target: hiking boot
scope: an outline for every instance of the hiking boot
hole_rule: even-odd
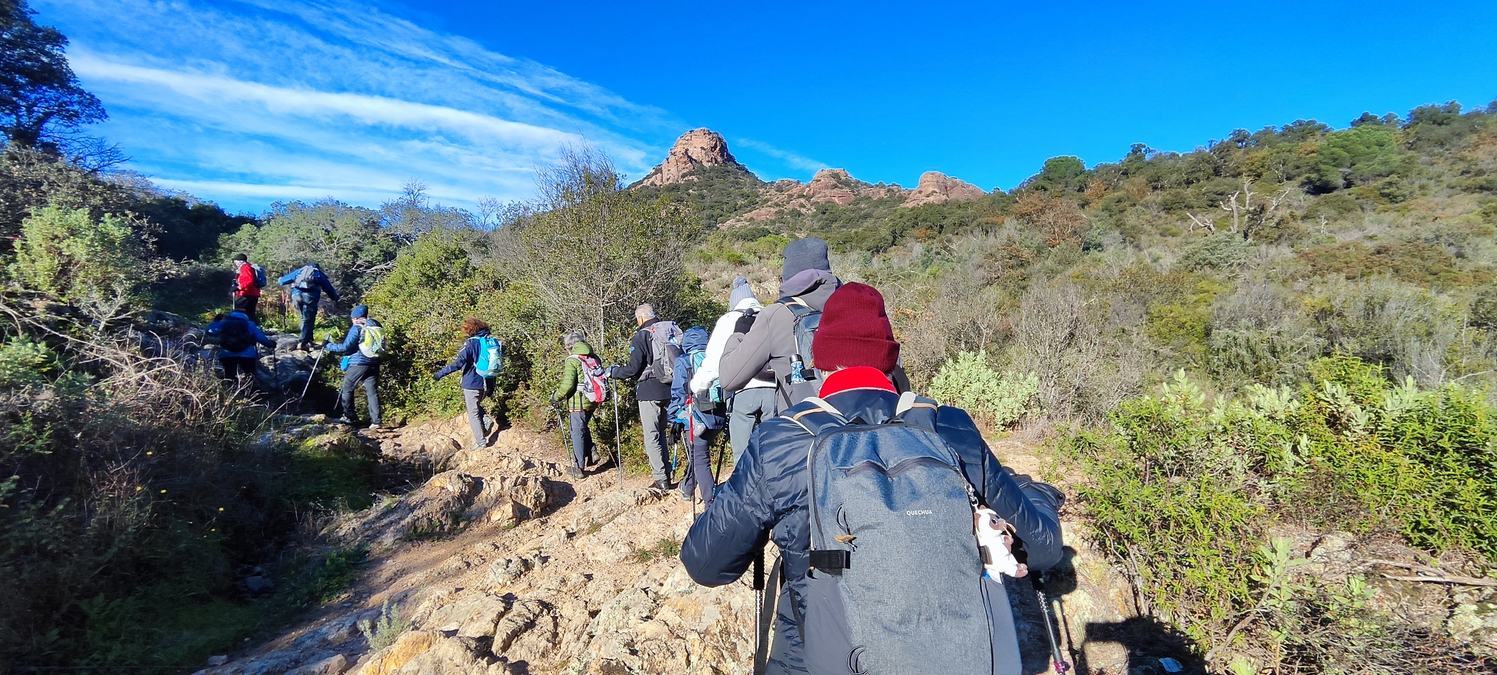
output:
[[[583,470],[575,465],[572,465],[567,468],[568,475],[575,479],[581,479],[585,477],[585,474]]]
[[[651,486],[650,490],[661,493],[668,492],[671,488],[670,484],[664,480],[655,481]]]
[[[695,500],[692,494],[684,492],[677,492],[681,500],[686,503],[691,503]]]
[[[351,426],[356,426],[358,422],[345,416],[332,420],[336,423]]]

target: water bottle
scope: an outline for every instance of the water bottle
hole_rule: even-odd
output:
[[[791,356],[791,362],[790,383],[795,384],[799,384],[807,382],[804,370],[805,366],[802,357],[797,353]]]

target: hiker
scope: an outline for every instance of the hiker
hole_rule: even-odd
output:
[[[564,400],[568,412],[573,463],[567,470],[571,477],[579,479],[585,476],[585,470],[594,460],[594,444],[589,425],[593,414],[608,394],[605,372],[589,344],[580,332],[572,332],[562,337],[562,344],[568,354],[564,361],[562,376],[550,398],[553,405],[560,405]]]
[[[340,388],[339,399],[344,412],[338,422],[357,427],[357,416],[354,398],[354,390],[362,386],[366,396],[371,430],[381,429],[381,413],[377,390],[379,371],[379,355],[383,347],[383,331],[378,322],[369,318],[367,305],[355,306],[350,314],[352,325],[341,344],[324,343],[323,348],[327,353],[348,355],[343,359],[344,377]]]
[[[261,290],[267,283],[266,271],[257,264],[249,263],[245,253],[238,253],[233,257],[234,279],[231,290],[234,309],[243,312],[252,322],[258,322],[257,306],[261,295]]]
[[[720,389],[711,387],[699,394],[693,391],[690,385],[705,359],[709,334],[704,328],[696,327],[684,331],[680,345],[681,355],[677,357],[673,376],[672,395],[669,416],[682,425],[684,432],[684,445],[687,450],[686,470],[679,487],[683,501],[692,502],[694,489],[704,504],[711,504],[716,485],[710,462],[709,449],[725,422],[718,410],[721,400]]]
[[[338,293],[327,276],[317,263],[310,263],[287,273],[278,279],[278,285],[288,286],[294,306],[300,317],[300,337],[299,348],[307,352],[312,348],[316,317],[321,296],[324,291],[330,296],[335,304],[340,300]]]
[[[237,382],[241,374],[254,378],[259,356],[257,343],[273,351],[278,344],[268,337],[246,312],[235,310],[217,317],[206,329],[207,337],[217,340],[219,347],[217,354],[226,381]]]
[[[724,389],[735,392],[744,390],[756,379],[771,378],[776,387],[775,412],[783,411],[817,392],[818,379],[810,357],[809,350],[825,301],[842,283],[831,271],[826,241],[815,238],[804,238],[790,242],[785,248],[779,301],[756,313],[745,333],[728,336],[718,367],[718,377]]]
[[[740,578],[769,538],[779,546],[784,585],[768,597],[779,599],[767,671],[773,673],[850,672],[887,673],[1018,673],[1017,641],[1003,577],[985,566],[985,559],[1017,559],[1012,575],[1051,568],[1062,560],[1058,491],[1001,467],[966,412],[896,391],[887,374],[895,368],[899,349],[877,290],[852,282],[828,297],[812,348],[815,367],[824,373],[817,398],[808,400],[759,425],[740,464],[684,539],[680,557],[689,576],[702,585],[721,586]],[[980,548],[974,528],[982,505],[1007,522],[981,521],[1011,531],[1015,541]]]
[[[748,443],[752,431],[760,422],[775,415],[775,392],[773,375],[767,372],[754,375],[742,388],[735,391],[721,386],[719,380],[719,368],[725,346],[732,335],[746,333],[762,306],[745,277],[739,276],[734,279],[728,302],[729,310],[716,321],[707,344],[703,361],[691,379],[691,390],[698,396],[708,394],[713,386],[723,390],[728,400],[728,430],[733,460],[736,465]]]
[[[502,364],[502,343],[490,334],[490,325],[474,317],[466,317],[460,328],[465,336],[464,344],[448,365],[435,373],[433,377],[437,381],[452,373],[461,371],[461,384],[466,410],[466,415],[473,438],[473,448],[478,449],[489,447],[488,436],[482,402],[492,387],[492,380],[498,373]]]
[[[636,396],[643,436],[644,449],[651,468],[652,489],[662,492],[673,488],[669,480],[673,469],[669,465],[666,444],[667,405],[671,397],[670,393],[675,358],[679,353],[680,330],[674,322],[659,320],[652,306],[646,303],[638,306],[635,313],[638,329],[631,340],[629,358],[627,364],[612,366],[608,372],[611,380],[636,380]]]

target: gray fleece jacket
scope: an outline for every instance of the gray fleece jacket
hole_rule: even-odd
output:
[[[719,367],[718,377],[725,390],[736,391],[743,389],[754,378],[773,379],[778,387],[789,377],[791,357],[797,352],[797,346],[793,332],[794,315],[785,303],[795,297],[813,309],[821,311],[830,295],[840,286],[840,280],[824,272],[824,276],[808,288],[788,296],[760,311],[748,333],[731,335],[725,345]]]

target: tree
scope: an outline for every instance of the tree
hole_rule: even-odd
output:
[[[1048,191],[1079,191],[1086,186],[1086,169],[1081,159],[1073,156],[1059,156],[1046,160],[1040,173],[1030,178],[1022,187]]]
[[[1413,166],[1413,156],[1403,149],[1399,130],[1389,126],[1366,124],[1330,134],[1316,151],[1314,168],[1309,179],[1310,186],[1318,192],[1328,192],[1352,185],[1368,184],[1378,179],[1410,172]]]
[[[59,152],[72,138],[68,135],[86,125],[104,120],[108,116],[100,101],[81,87],[66,58],[67,38],[54,28],[35,24],[32,12],[23,0],[0,0],[0,129],[8,143]]]
[[[698,220],[681,200],[624,188],[619,174],[607,158],[590,149],[569,150],[558,164],[539,172],[540,199],[534,204],[515,206],[506,225],[496,233],[509,259],[507,266],[532,285],[554,320],[561,326],[597,328],[595,347],[602,348],[608,328],[628,325],[634,307],[649,301],[666,316],[675,311],[684,297],[685,255],[702,230]]]
[[[369,209],[350,206],[331,199],[314,203],[292,202],[273,205],[264,225],[248,224],[220,240],[220,251],[225,259],[233,253],[242,252],[277,274],[313,261],[318,263],[333,281],[342,295],[354,298],[371,288],[392,265],[400,242],[380,225],[380,214]]]

